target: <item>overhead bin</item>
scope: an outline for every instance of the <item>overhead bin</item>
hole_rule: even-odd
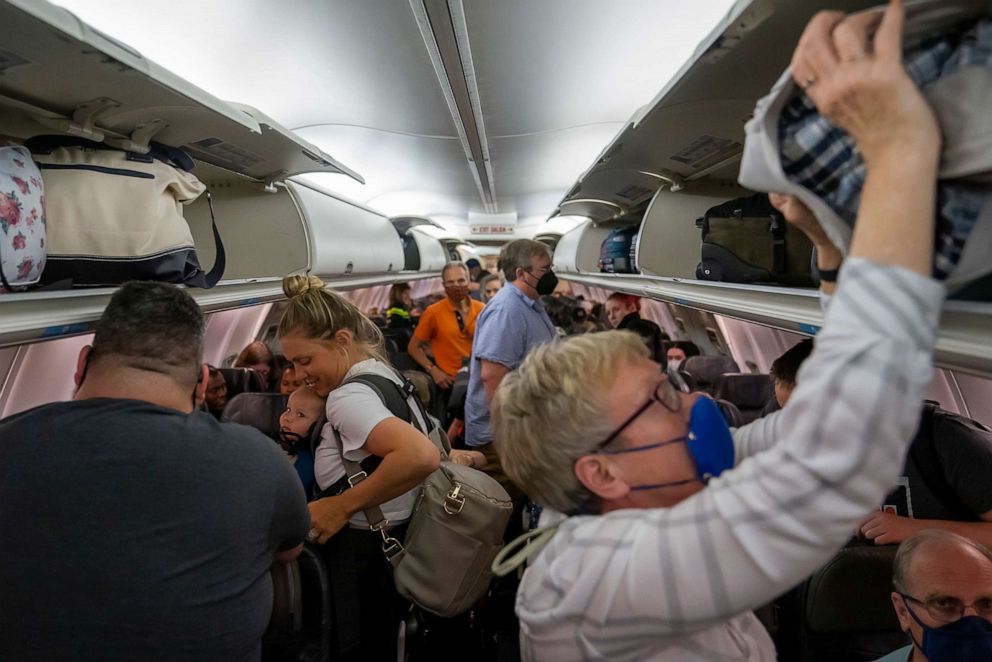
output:
[[[428,226],[444,229],[441,225],[426,217],[408,216],[390,218],[390,220],[401,240],[404,253],[404,262],[403,271],[428,271],[435,272],[440,271],[449,260],[446,247],[434,236],[424,232],[421,228]]]
[[[323,278],[343,275],[396,273],[403,270],[405,260],[401,240],[388,217],[363,206],[339,198],[311,184],[293,180],[286,184],[300,211],[309,236],[310,248],[310,271]]]
[[[653,198],[644,215],[636,249],[638,264],[641,274],[695,279],[696,267],[700,260],[701,234],[695,223],[709,208],[727,201],[751,193],[731,181],[699,181],[677,193],[661,189]]]
[[[306,172],[341,173],[362,181],[359,175],[255,109],[221,101],[144,58],[140,53],[79,21],[72,13],[41,0],[6,0],[0,3],[0,72],[4,78],[0,91],[0,109],[4,132],[21,137],[47,133],[70,134],[143,154],[151,140],[185,149],[198,159],[271,185],[290,176]]]
[[[435,237],[417,228],[412,228],[408,232],[411,239],[414,243],[419,257],[419,264],[416,270],[423,272],[440,272],[448,261],[447,252],[441,242]]]
[[[601,246],[612,228],[596,225],[591,220],[583,223],[562,235],[554,250],[553,259],[553,267],[556,272],[577,274],[582,273],[592,274],[599,272],[599,262]]]
[[[589,167],[558,207],[561,214],[587,212],[598,221],[612,208],[625,208],[629,195],[648,189],[648,198],[660,189],[678,194],[702,180],[735,181],[744,140],[744,124],[751,116],[757,99],[765,94],[787,65],[799,36],[818,6],[791,0],[755,0],[737,3],[725,19],[701,43],[694,54],[649,105],[641,109]],[[829,8],[852,12],[879,4],[879,0],[837,0]],[[591,209],[588,200],[600,201]]]

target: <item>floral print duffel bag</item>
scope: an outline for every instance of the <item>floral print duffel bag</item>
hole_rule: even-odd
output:
[[[44,190],[41,175],[26,147],[0,144],[0,276],[0,293],[19,290],[39,282],[46,262],[46,231]]]

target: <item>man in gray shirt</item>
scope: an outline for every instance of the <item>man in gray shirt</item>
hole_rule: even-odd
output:
[[[309,527],[309,515],[300,481],[279,447],[257,430],[219,421],[194,407],[208,385],[207,366],[201,363],[204,329],[203,312],[184,290],[164,283],[128,283],[113,296],[97,326],[93,344],[81,350],[75,378],[78,388],[73,401],[43,405],[0,422],[0,660],[257,660],[272,608],[272,586],[269,571],[273,561],[296,558]]]
[[[465,408],[466,444],[486,455],[487,463],[484,470],[512,490],[519,500],[520,494],[505,477],[492,444],[493,438],[490,421],[489,402],[505,375],[517,367],[532,348],[556,337],[555,328],[538,297],[554,292],[557,280],[551,269],[551,254],[546,244],[522,238],[507,244],[501,252],[500,267],[508,283],[490,301],[479,315],[472,347],[470,377]]]

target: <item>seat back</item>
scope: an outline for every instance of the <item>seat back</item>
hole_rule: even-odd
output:
[[[744,423],[743,416],[737,407],[731,401],[713,398],[724,417],[729,427],[741,427]]]
[[[241,393],[230,400],[222,413],[221,422],[233,422],[254,427],[274,440],[278,440],[280,426],[279,419],[282,413],[286,408],[288,397],[277,393]]]
[[[760,417],[769,400],[774,394],[774,388],[770,376],[763,374],[730,373],[719,376],[714,387],[714,397],[730,401],[735,404],[740,411],[745,423],[750,422]]]
[[[254,370],[247,368],[218,368],[225,380],[227,387],[229,401],[233,397],[242,393],[263,392],[267,390],[262,381],[261,376]]]
[[[273,581],[273,610],[269,626],[263,639],[263,660],[292,660],[308,662],[327,662],[330,658],[332,621],[329,577],[325,565],[318,552],[306,543],[297,559],[289,563],[274,563],[271,573]]]
[[[684,371],[690,374],[700,389],[712,394],[714,386],[720,376],[726,373],[736,373],[740,372],[736,363],[732,358],[720,355],[714,356],[695,356],[687,358],[682,367]]]
[[[908,643],[906,635],[901,631],[891,600],[893,563],[897,547],[893,546],[853,546],[845,548],[806,582],[801,593],[801,645],[803,662],[822,662],[837,660],[864,662],[875,660]]]

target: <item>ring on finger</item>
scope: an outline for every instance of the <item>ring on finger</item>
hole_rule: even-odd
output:
[[[817,81],[816,75],[811,75],[806,77],[800,85],[803,90],[806,90],[813,86]]]
[[[319,538],[320,532],[315,529],[311,529],[307,536],[307,540],[311,542]]]
[[[861,61],[865,59],[866,54],[863,50],[859,50],[849,56],[846,60],[850,63],[856,63]]]

